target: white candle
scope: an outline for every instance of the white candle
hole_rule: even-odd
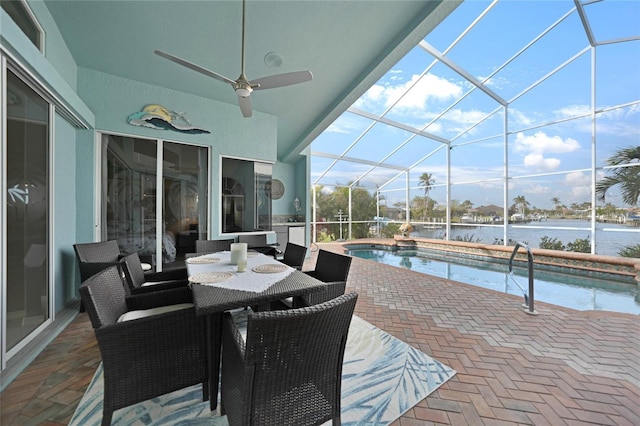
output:
[[[243,259],[247,260],[247,243],[232,243],[230,249],[231,249],[230,258],[230,262],[233,266],[238,264],[238,260]]]

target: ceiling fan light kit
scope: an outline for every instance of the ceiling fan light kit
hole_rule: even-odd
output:
[[[245,38],[246,0],[242,1],[242,40],[241,63],[241,72],[239,77],[235,80],[226,77],[186,60],[160,50],[154,50],[155,54],[187,68],[213,78],[222,82],[230,84],[234,90],[238,98],[238,103],[244,117],[252,117],[252,112],[251,93],[255,90],[263,90],[293,85],[313,80],[313,74],[309,71],[298,71],[268,76],[251,81],[245,77]],[[266,65],[270,67],[279,67],[283,61],[282,56],[274,52],[269,52],[264,59]]]

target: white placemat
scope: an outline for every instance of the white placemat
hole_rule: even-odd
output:
[[[226,281],[234,277],[234,274],[229,272],[202,272],[189,277],[189,281],[195,283],[218,283]]]
[[[269,274],[282,272],[286,270],[287,269],[287,265],[282,264],[276,265],[278,264],[263,264],[252,268],[252,271],[258,273]]]
[[[215,257],[203,256],[197,256],[199,257],[195,257],[187,259],[186,262],[190,264],[205,264],[216,263],[220,262],[220,258]]]

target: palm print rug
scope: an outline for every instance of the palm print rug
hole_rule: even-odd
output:
[[[454,370],[360,318],[354,315],[351,323],[344,358],[342,381],[341,414],[343,425],[388,425],[456,374]],[[202,402],[202,389],[199,384],[115,411],[112,421],[112,425],[228,425],[226,416],[220,416],[219,411],[210,411],[208,402]],[[100,365],[70,422],[70,426],[100,425],[102,416],[102,394],[103,390],[102,369]]]

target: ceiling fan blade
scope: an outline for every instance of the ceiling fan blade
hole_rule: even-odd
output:
[[[243,117],[247,118],[252,116],[252,103],[250,95],[246,97],[238,96],[238,101]]]
[[[296,72],[291,72],[264,77],[251,81],[251,86],[258,85],[254,90],[262,90],[287,86],[306,82],[313,80],[313,74],[309,71],[298,71]]]
[[[235,84],[235,81],[195,64],[165,52],[159,50],[155,50],[154,53],[164,58],[195,71],[213,78],[226,83],[231,84]]]

